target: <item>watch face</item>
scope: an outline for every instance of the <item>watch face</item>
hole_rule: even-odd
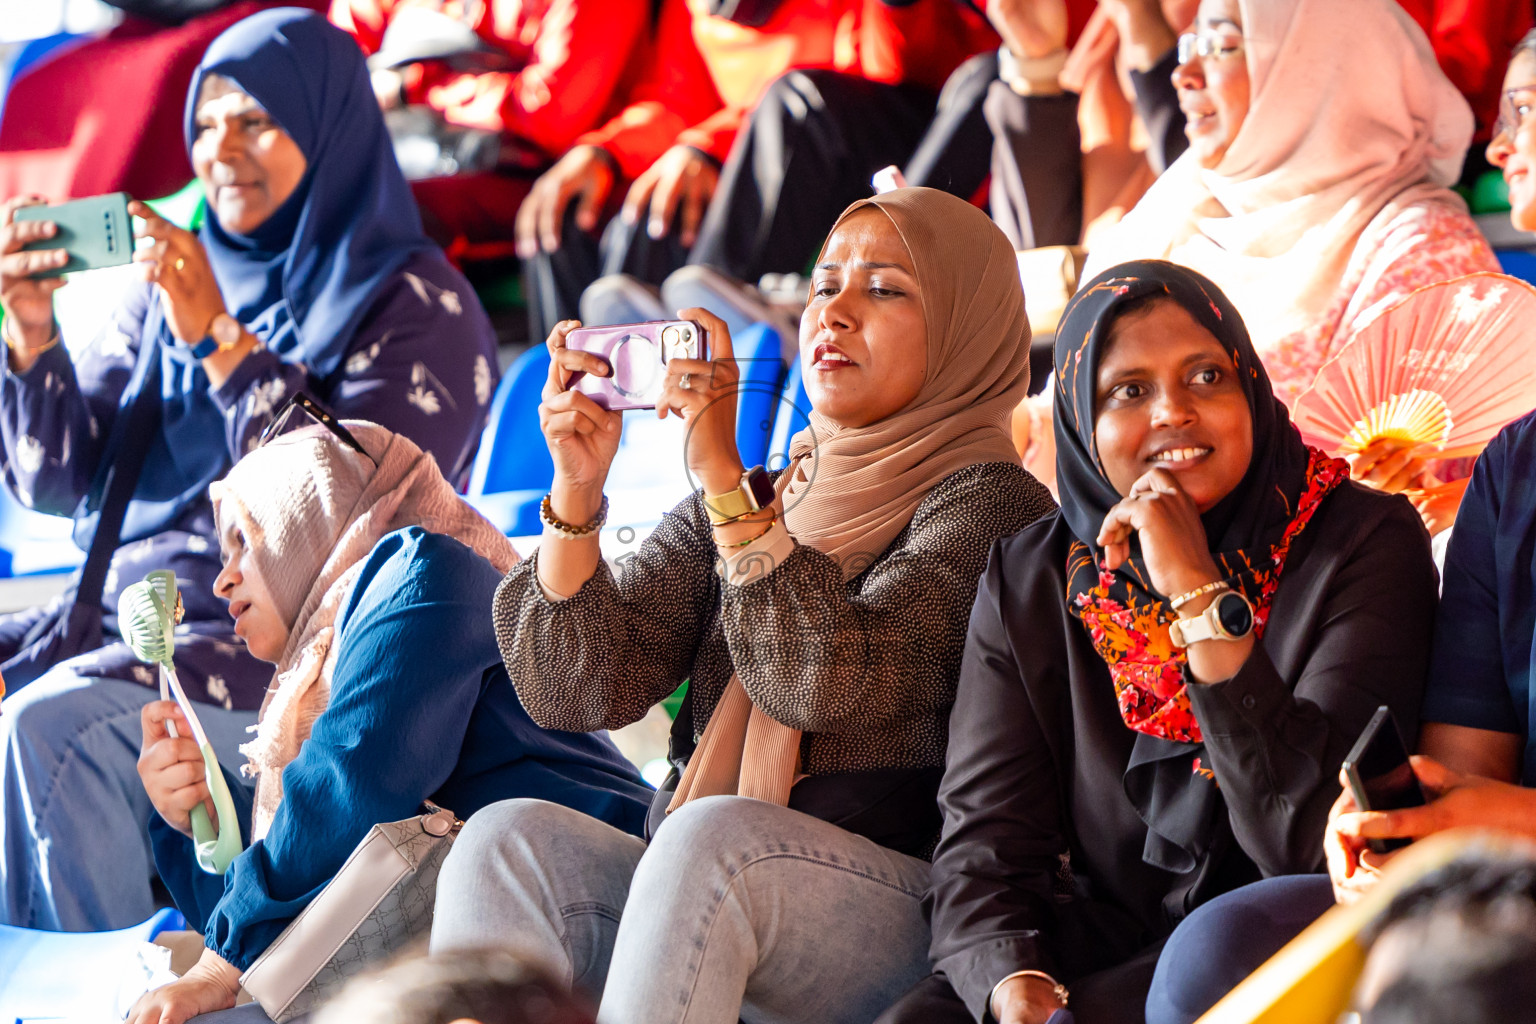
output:
[[[757,466],[748,472],[747,482],[759,508],[765,508],[772,503],[775,497],[774,486],[766,471],[761,466]]]
[[[1253,618],[1251,609],[1247,601],[1239,594],[1229,592],[1222,595],[1216,602],[1216,616],[1224,632],[1235,638],[1242,638],[1250,632],[1253,626]]]

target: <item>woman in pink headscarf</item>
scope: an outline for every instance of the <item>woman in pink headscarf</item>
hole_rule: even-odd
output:
[[[1499,266],[1461,201],[1448,187],[1457,178],[1473,133],[1473,112],[1440,68],[1423,32],[1394,0],[1202,0],[1194,32],[1181,40],[1181,61],[1174,75],[1190,145],[1122,222],[1095,246],[1083,279],[1129,259],[1164,258],[1197,270],[1214,280],[1241,311],[1279,398],[1291,407],[1326,361],[1384,309],[1420,286]],[[1402,490],[1420,468],[1410,450],[1368,450],[1352,460],[1355,478],[1383,489]],[[1459,494],[1444,508],[1419,508],[1431,528],[1450,524]]]

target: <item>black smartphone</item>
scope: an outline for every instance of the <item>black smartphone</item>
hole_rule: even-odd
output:
[[[1386,811],[1426,805],[1428,800],[1411,766],[1407,751],[1389,708],[1384,705],[1379,707],[1343,763],[1343,769],[1356,804],[1361,810]],[[1410,844],[1411,840],[1404,838],[1368,840],[1368,846],[1374,853],[1386,853]]]

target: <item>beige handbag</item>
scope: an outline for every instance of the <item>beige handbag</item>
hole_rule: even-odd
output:
[[[422,815],[394,822],[375,825],[317,897],[286,928],[241,977],[241,985],[277,1024],[312,1011],[351,976],[395,953],[430,931],[438,872],[462,824],[452,813],[428,803]]]

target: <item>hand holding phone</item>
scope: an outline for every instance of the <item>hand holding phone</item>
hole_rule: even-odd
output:
[[[567,384],[589,397],[600,407],[610,411],[654,409],[667,383],[667,364],[675,359],[708,359],[704,328],[692,320],[648,322],[571,330],[566,337],[566,346],[572,350],[590,352],[605,361],[611,370],[607,377],[577,372]]]
[[[1427,805],[1428,800],[1414,770],[1389,708],[1384,705],[1379,707],[1343,763],[1343,771],[1358,809],[1362,811],[1387,811]],[[1379,839],[1367,839],[1368,848],[1375,853],[1384,854],[1407,845],[1412,841],[1405,838]]]
[[[29,205],[15,209],[15,221],[41,221],[51,223],[56,231],[51,237],[36,240],[24,246],[25,250],[50,250],[63,248],[68,254],[64,264],[50,266],[36,272],[34,276],[51,277],[87,270],[126,265],[132,259],[134,243],[126,193],[118,192],[49,206]]]
[[[17,349],[39,351],[47,346],[54,335],[52,294],[66,282],[57,276],[38,276],[44,272],[63,267],[68,258],[68,253],[54,241],[58,231],[51,221],[35,218],[16,219],[17,212],[30,207],[46,209],[42,196],[16,197],[0,205],[0,305],[5,321],[3,328],[6,336]],[[30,368],[31,360],[13,351],[10,364],[17,373]],[[26,365],[19,365],[18,358],[25,359]]]

